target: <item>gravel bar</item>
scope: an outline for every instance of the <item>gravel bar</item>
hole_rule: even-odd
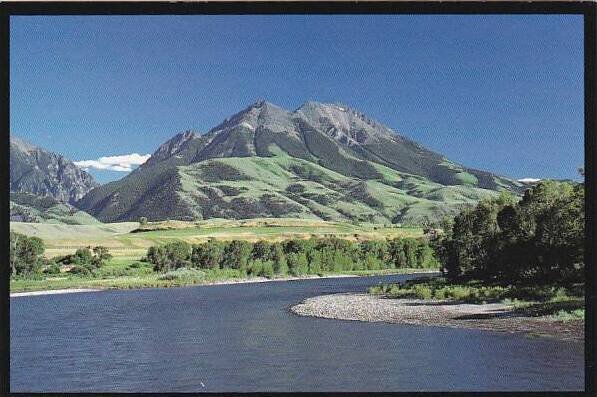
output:
[[[509,332],[521,332],[533,335],[557,337],[558,339],[584,341],[584,321],[580,320],[565,322],[553,320],[549,317],[528,317],[515,314],[511,306],[499,303],[476,304],[456,303],[448,301],[409,299],[392,299],[374,295],[364,294],[332,294],[309,298],[302,302],[291,307],[290,311],[298,315],[343,320],[374,322],[383,322],[400,324],[470,328],[492,331]]]

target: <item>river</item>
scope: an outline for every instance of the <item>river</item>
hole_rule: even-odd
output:
[[[58,295],[20,297],[11,299],[11,392],[169,392],[334,391],[515,391],[582,390],[584,386],[584,344],[487,331],[332,320],[296,316],[288,311],[288,307],[308,297],[329,293],[365,291],[368,286],[384,281],[402,281],[412,276],[393,276],[323,279],[162,289],[118,290]]]

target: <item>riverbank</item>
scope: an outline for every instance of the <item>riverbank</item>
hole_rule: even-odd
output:
[[[504,332],[521,332],[529,335],[554,337],[558,339],[584,341],[584,320],[561,321],[552,316],[526,316],[518,314],[513,306],[501,303],[470,304],[453,302],[446,300],[393,299],[367,294],[333,294],[313,297],[291,307],[290,311],[298,315],[333,319],[374,322],[383,322],[399,324],[468,328]]]
[[[45,295],[68,294],[72,293],[93,292],[97,292],[102,290],[100,289],[58,289],[56,290],[47,290],[35,291],[23,292],[11,293],[9,297],[15,297],[32,296]]]
[[[139,277],[123,277],[100,279],[74,277],[69,279],[65,278],[56,278],[56,284],[52,285],[52,279],[40,280],[29,280],[29,283],[23,283],[16,288],[12,281],[10,297],[42,295],[81,292],[92,292],[111,289],[169,288],[191,286],[228,285],[232,284],[269,282],[329,278],[359,277],[402,274],[434,274],[438,271],[421,269],[392,269],[392,271],[363,271],[347,272],[343,274],[326,273],[319,275],[311,274],[299,276],[291,276],[270,278],[262,277],[228,277],[224,274],[220,277],[195,278],[172,280],[161,280],[156,275],[149,275],[145,278]]]

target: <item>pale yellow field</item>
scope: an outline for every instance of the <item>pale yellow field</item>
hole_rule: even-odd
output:
[[[135,222],[115,223],[92,225],[66,225],[12,222],[10,230],[30,236],[36,236],[44,240],[46,247],[46,256],[50,257],[72,253],[78,248],[101,245],[108,247],[112,255],[119,257],[142,257],[150,246],[174,240],[182,240],[192,243],[201,243],[210,239],[227,240],[235,239],[253,241],[264,239],[271,241],[277,241],[295,238],[304,238],[329,236],[333,235],[342,238],[353,240],[381,239],[399,237],[419,237],[423,234],[420,228],[408,228],[386,227],[379,225],[360,225],[304,219],[263,218],[246,220],[232,220],[216,219],[194,223],[190,222],[170,221],[151,223],[145,226],[143,232],[131,232],[139,228],[139,224]]]

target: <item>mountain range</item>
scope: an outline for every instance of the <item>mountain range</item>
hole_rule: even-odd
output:
[[[216,218],[292,217],[383,223],[418,224],[455,212],[484,198],[494,196],[503,190],[520,193],[524,184],[484,171],[468,168],[426,148],[357,111],[343,105],[308,102],[292,112],[265,101],[258,101],[203,134],[186,131],[175,136],[160,146],[147,162],[120,180],[95,187],[74,204],[103,222],[138,220],[141,216],[153,220],[192,220]]]
[[[91,190],[99,185],[90,174],[82,170],[62,155],[50,152],[11,135],[10,140],[10,220],[21,222],[73,224],[91,224],[100,222],[90,215],[72,206],[82,197]]]
[[[91,175],[78,167],[62,155],[50,152],[35,146],[17,137],[11,135],[10,140],[10,192],[17,193],[28,193],[43,197],[50,197],[59,202],[74,204],[91,190],[99,185]]]

